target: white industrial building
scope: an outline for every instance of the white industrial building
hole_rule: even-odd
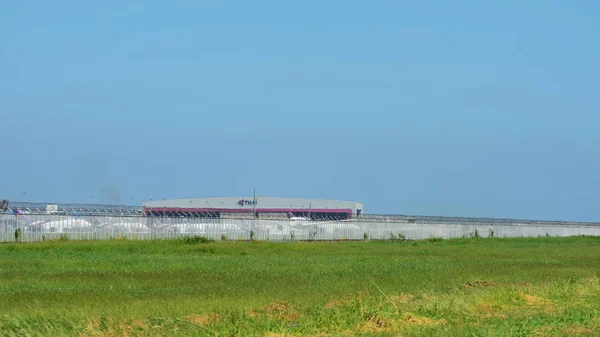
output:
[[[296,216],[309,216],[313,218],[324,217],[349,218],[358,218],[364,211],[363,205],[359,202],[315,199],[293,198],[264,197],[216,197],[214,198],[198,198],[146,201],[141,204],[145,214],[160,216],[168,216],[182,212],[200,217],[220,217],[224,214],[247,213],[256,215],[274,213],[292,214]]]

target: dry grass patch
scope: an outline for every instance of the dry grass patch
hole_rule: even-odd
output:
[[[340,308],[344,306],[345,305],[351,304],[353,300],[352,298],[340,298],[342,299],[331,298],[328,303],[326,303],[324,307],[325,309]]]
[[[92,318],[88,324],[87,324],[86,328],[87,330],[91,330],[98,329],[100,326],[100,320],[96,318]]]
[[[519,295],[525,300],[527,305],[531,307],[533,307],[537,309],[543,309],[544,312],[549,313],[553,312],[554,310],[554,303],[550,300],[542,298],[537,296],[531,295],[530,294],[520,293]]]
[[[132,321],[132,325],[137,328],[146,328],[146,324],[143,320],[135,319]]]
[[[282,333],[268,332],[263,336],[268,337],[293,337],[296,335],[286,333]]]
[[[419,316],[413,313],[408,312],[404,314],[403,313],[402,319],[404,322],[417,325],[434,326],[446,323],[446,320],[442,319],[443,320],[436,320],[429,318],[421,316]]]
[[[100,337],[111,336],[132,336],[148,327],[144,321],[137,319],[129,321],[129,320],[119,321],[110,317],[103,323],[99,318],[94,318],[90,320],[83,331],[77,334],[77,336],[96,336]]]
[[[268,337],[294,337],[298,335],[284,332],[268,332],[263,336]],[[307,334],[303,334],[300,336],[313,337],[328,337],[333,335],[327,333],[321,332],[323,333]],[[338,336],[337,334],[334,336]]]
[[[290,303],[286,302],[273,302],[263,307],[251,309],[248,315],[253,319],[257,319],[261,317],[267,317],[271,319],[276,319],[286,321],[293,321],[297,320],[300,315],[296,309]]]
[[[524,299],[528,305],[535,306],[550,306],[553,304],[552,301],[536,296],[528,294],[523,293],[519,293],[520,297]]]
[[[599,295],[600,293],[600,277],[591,277],[580,283],[576,285],[576,291],[577,295],[584,297],[589,296]]]
[[[581,327],[572,327],[565,329],[562,331],[570,336],[579,336],[596,335],[600,334],[600,331],[593,331],[592,329]]]
[[[447,323],[445,319],[437,320],[422,316],[417,315],[406,311],[400,318],[392,319],[387,319],[377,315],[372,315],[356,329],[360,332],[369,333],[386,333],[398,331],[407,326],[408,325],[418,325],[431,327]]]
[[[411,294],[406,293],[408,294],[393,295],[388,298],[390,303],[396,307],[397,307],[402,304],[410,303],[414,300],[414,296]]]
[[[222,316],[216,313],[209,313],[205,314],[194,314],[183,317],[183,319],[200,326],[213,324],[217,323],[222,320]]]
[[[390,332],[395,330],[398,326],[397,322],[394,320],[385,319],[377,315],[371,315],[365,322],[359,325],[357,329],[359,332],[370,333]]]
[[[507,314],[503,312],[507,308],[503,306],[495,306],[488,303],[483,302],[479,302],[472,307],[471,312],[476,316],[480,318],[486,319],[497,318],[504,319],[509,318]]]
[[[531,336],[538,337],[549,337],[553,335],[553,328],[549,326],[545,326],[543,327],[537,328],[533,330],[532,329]]]

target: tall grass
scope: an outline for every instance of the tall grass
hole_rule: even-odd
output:
[[[319,242],[303,243],[241,242],[231,241],[207,242],[201,238],[169,241],[49,241],[32,244],[17,243],[0,245],[0,335],[215,335],[263,335],[269,332],[302,335],[326,334],[432,336],[465,335],[486,336],[494,330],[494,336],[571,335],[595,333],[600,326],[600,238],[584,237],[559,238],[543,237],[509,239],[487,238],[417,241]]]

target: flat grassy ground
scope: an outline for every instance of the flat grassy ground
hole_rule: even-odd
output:
[[[492,238],[410,242],[390,241],[322,243],[221,242],[192,244],[179,241],[145,242],[133,241],[49,242],[26,244],[0,244],[0,335],[89,336],[127,335],[162,336],[188,335],[283,336],[319,335],[414,336],[600,336],[600,237],[542,238]]]

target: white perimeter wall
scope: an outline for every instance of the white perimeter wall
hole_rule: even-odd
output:
[[[169,239],[183,236],[202,235],[218,240],[225,238],[231,240],[244,240],[253,239],[279,241],[302,240],[363,240],[365,236],[369,239],[388,239],[400,237],[415,240],[437,237],[444,239],[474,236],[476,232],[480,237],[522,237],[553,236],[600,236],[600,226],[574,225],[488,225],[432,224],[352,221],[344,222],[297,222],[286,220],[265,220],[171,218],[145,217],[98,217],[94,216],[73,218],[65,216],[29,215],[28,222],[20,220],[16,223],[3,222],[0,226],[0,242],[10,242],[16,240],[14,235],[16,227],[22,228],[22,241],[39,241],[52,239],[64,235],[73,240],[107,239],[122,236],[135,240],[160,239]]]

